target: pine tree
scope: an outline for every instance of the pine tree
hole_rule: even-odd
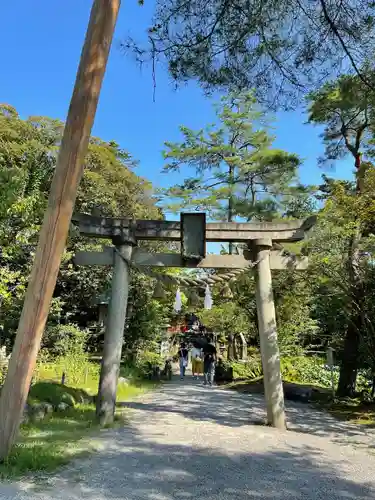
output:
[[[164,197],[173,201],[167,205],[169,210],[192,209],[206,211],[211,219],[230,222],[238,220],[271,220],[277,216],[284,204],[303,189],[298,182],[298,168],[301,160],[295,155],[272,147],[274,138],[269,134],[267,122],[264,115],[257,107],[253,94],[248,92],[224,97],[217,109],[217,119],[216,123],[197,131],[182,126],[183,141],[178,143],[166,142],[164,157],[168,162],[164,168],[163,172],[180,171],[187,166],[194,170],[194,175],[185,178],[182,184],[175,185],[163,191]]]
[[[339,160],[348,155],[352,157],[354,166],[355,176],[354,186],[342,184],[346,193],[356,198],[360,198],[364,193],[367,169],[373,168],[371,163],[362,160],[362,156],[371,153],[369,146],[373,133],[375,121],[373,92],[364,83],[359,77],[350,75],[341,77],[336,81],[325,84],[322,88],[309,96],[309,122],[325,126],[322,136],[325,146],[325,155],[321,160],[325,162]],[[351,229],[347,243],[347,268],[350,285],[350,289],[348,293],[348,303],[352,311],[345,335],[338,389],[338,396],[353,396],[355,389],[361,338],[372,325],[369,325],[364,312],[365,286],[361,269],[362,259],[360,247],[364,231],[363,223],[358,215],[353,212]],[[336,184],[327,179],[322,191],[327,193]]]

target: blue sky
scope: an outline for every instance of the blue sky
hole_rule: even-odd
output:
[[[161,154],[164,140],[174,141],[179,139],[178,125],[200,128],[213,120],[212,103],[204,97],[198,86],[194,82],[175,92],[164,67],[157,67],[156,102],[153,102],[153,84],[149,67],[140,69],[132,59],[123,55],[119,49],[119,41],[130,33],[136,36],[142,37],[152,14],[153,0],[147,0],[144,7],[139,7],[136,0],[132,0],[122,5],[106,76],[103,86],[93,133],[106,140],[114,140],[127,149],[140,161],[137,173],[148,178],[156,185],[166,186],[178,181],[178,174],[165,176],[159,173],[163,164]],[[3,21],[0,33],[0,43],[2,47],[2,74],[0,80],[0,101],[13,105],[23,117],[30,115],[45,115],[56,118],[65,119],[75,78],[79,58],[87,26],[92,0],[14,0],[10,2],[0,2],[0,17]],[[323,170],[317,166],[317,157],[323,151],[318,128],[302,124],[306,119],[301,112],[279,113],[275,124],[276,146],[298,154],[305,160],[301,170],[301,180],[306,183],[318,183]],[[340,163],[330,175],[348,178],[352,176],[351,159]]]

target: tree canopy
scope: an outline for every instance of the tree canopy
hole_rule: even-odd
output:
[[[296,154],[275,148],[269,120],[252,92],[230,93],[218,103],[216,121],[196,131],[181,126],[181,142],[166,142],[164,172],[180,171],[183,181],[162,191],[164,206],[176,210],[183,209],[208,211],[210,217],[222,221],[263,221],[305,217],[315,213],[319,221],[305,242],[285,244],[286,251],[310,256],[310,268],[306,271],[286,270],[272,273],[281,356],[305,356],[317,351],[323,353],[327,346],[334,347],[341,368],[340,382],[343,395],[353,395],[358,369],[370,374],[375,371],[373,316],[375,312],[375,276],[372,256],[374,251],[374,209],[375,169],[372,162],[374,137],[372,93],[358,76],[347,75],[325,85],[308,96],[309,121],[323,126],[322,138],[326,147],[323,162],[340,162],[345,155],[352,156],[356,174],[353,180],[334,180],[325,175],[317,192],[300,184],[298,176],[302,161]],[[2,343],[12,344],[44,210],[61,138],[62,122],[45,117],[21,118],[12,106],[2,105],[0,109],[0,294],[1,298],[0,321]],[[136,175],[137,161],[117,144],[92,137],[85,161],[85,170],[77,198],[76,211],[98,215],[153,219],[163,218],[163,214],[150,182]],[[44,340],[44,346],[57,346],[65,332],[73,332],[72,324],[87,328],[98,323],[98,313],[95,298],[109,292],[112,270],[105,268],[76,267],[71,259],[78,249],[100,249],[102,241],[83,239],[72,229],[61,266]],[[182,313],[193,310],[208,327],[226,337],[239,333],[243,333],[251,347],[259,344],[254,275],[249,269],[230,283],[231,291],[214,288],[212,310],[204,310],[202,293],[194,306],[185,298]],[[167,324],[179,318],[172,311],[175,289],[166,290],[166,297],[156,300],[153,296],[153,280],[133,269],[124,338],[125,353],[131,355],[148,348],[155,350]],[[86,344],[93,350],[98,350],[104,333],[98,329]],[[165,250],[164,243],[144,243],[150,251]],[[176,251],[175,246],[169,246],[168,251]]]
[[[349,67],[368,87],[374,88],[373,78],[367,74],[369,69],[373,69],[372,57],[374,49],[374,26],[373,3],[366,0],[344,0],[339,2],[323,0],[257,0],[209,1],[203,2],[195,0],[158,0],[153,21],[148,31],[148,46],[144,46],[133,39],[124,40],[123,48],[133,50],[138,60],[143,61],[148,58],[167,60],[171,77],[177,82],[184,82],[194,78],[207,90],[240,90],[254,88],[259,99],[273,107],[281,104],[287,106],[294,105],[297,99],[326,80],[347,72]]]
[[[366,153],[369,149],[375,122],[374,109],[374,93],[356,76],[350,76],[344,75],[336,81],[327,83],[318,90],[308,96],[309,104],[309,122],[325,126],[322,136],[326,148],[324,157],[320,161],[332,161],[341,159],[348,154],[352,154],[354,166],[361,162],[358,155]]]
[[[62,122],[46,117],[30,117],[23,120],[11,105],[1,105],[0,110],[0,267],[0,327],[2,342],[11,342],[15,331],[37,241],[37,237],[45,208],[63,127]],[[98,215],[157,219],[163,216],[156,204],[151,183],[135,174],[136,162],[127,151],[122,149],[114,142],[107,142],[92,136],[85,162],[84,175],[79,189],[75,211]],[[70,235],[58,278],[48,324],[73,322],[85,327],[97,320],[97,307],[94,299],[109,288],[111,277],[111,269],[73,266],[72,258],[77,249],[99,249],[103,242],[81,238],[73,230]],[[150,323],[145,318],[164,313],[146,290],[151,288],[151,280],[136,274],[133,279],[134,284],[130,302],[135,304],[134,313],[128,323],[129,335],[139,340],[150,338]],[[141,306],[146,300],[149,304],[146,309]]]

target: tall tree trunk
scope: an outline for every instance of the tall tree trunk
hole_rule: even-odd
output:
[[[373,368],[372,379],[372,383],[371,394],[371,398],[374,399],[375,395],[375,373]]]
[[[350,240],[348,256],[348,268],[350,283],[350,298],[352,305],[352,312],[345,338],[337,393],[338,397],[352,397],[355,391],[358,365],[358,359],[360,343],[360,330],[366,327],[363,315],[364,313],[363,308],[364,292],[360,269],[360,261],[359,246],[362,234],[359,224]],[[364,174],[361,168],[361,156],[357,150],[355,157],[355,163],[357,180],[356,185],[356,196],[360,196],[363,190]]]
[[[345,338],[337,394],[340,397],[352,397],[356,388],[356,384],[361,328],[365,326],[363,320],[361,312],[363,299],[363,288],[359,269],[360,259],[358,247],[361,237],[361,232],[359,228],[351,239],[350,243],[348,268],[350,279],[350,287],[351,291],[350,298],[352,305],[352,312]]]

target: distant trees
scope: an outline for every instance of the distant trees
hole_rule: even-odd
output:
[[[371,145],[375,123],[374,92],[357,76],[342,76],[336,81],[326,84],[320,89],[309,96],[309,122],[324,125],[323,140],[325,144],[325,155],[320,161],[333,162],[350,155],[354,161],[355,183],[333,183],[327,180],[322,189],[328,195],[326,207],[345,207],[349,211],[337,213],[339,224],[345,231],[346,243],[341,250],[345,255],[345,278],[340,284],[346,283],[346,323],[338,395],[351,396],[354,392],[362,338],[369,336],[365,333],[372,329],[372,318],[366,314],[366,286],[363,269],[367,262],[363,257],[361,250],[368,222],[364,216],[365,211],[364,198],[368,199],[369,189],[367,183],[372,181],[374,166],[364,159],[372,157]],[[342,296],[342,290],[338,295]]]
[[[1,343],[11,343],[18,321],[39,230],[47,199],[63,126],[62,122],[46,117],[30,117],[25,120],[20,117],[15,109],[8,105],[1,105],[0,110],[0,326]],[[123,150],[114,142],[108,142],[92,137],[85,163],[84,175],[79,190],[76,206],[77,211],[108,216],[119,216],[157,219],[162,217],[160,209],[156,206],[151,183],[132,172],[136,163],[127,151]],[[70,259],[78,249],[96,249],[98,241],[81,238],[72,230],[59,274],[49,318],[49,326],[73,322],[85,327],[98,316],[93,300],[110,286],[111,270],[103,268],[75,267]],[[149,324],[143,320],[145,309],[136,305],[148,301],[147,315],[159,314],[159,305],[151,300],[151,281],[146,278],[141,279],[149,281],[148,286],[144,283],[129,299],[134,304],[133,313],[127,325],[129,336],[148,339],[152,336]],[[142,278],[135,276],[136,281]]]

